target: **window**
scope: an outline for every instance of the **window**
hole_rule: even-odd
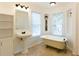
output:
[[[39,36],[40,34],[40,17],[41,17],[39,13],[33,12],[32,13],[32,36]]]
[[[64,15],[63,13],[58,13],[53,15],[53,20],[52,18],[53,22],[52,23],[53,35],[57,35],[62,36],[63,34],[63,27]]]

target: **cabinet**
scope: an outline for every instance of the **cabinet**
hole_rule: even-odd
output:
[[[0,56],[8,56],[13,55],[13,15],[1,14],[0,15]]]
[[[13,39],[11,38],[7,38],[5,39],[0,39],[0,56],[9,56],[13,55]]]

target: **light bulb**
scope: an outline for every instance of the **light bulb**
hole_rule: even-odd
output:
[[[52,6],[55,6],[56,2],[50,2],[51,7]]]

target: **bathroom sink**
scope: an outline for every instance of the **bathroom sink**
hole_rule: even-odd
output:
[[[16,37],[21,38],[23,39],[28,37],[32,35],[31,34],[29,31],[25,30],[16,30]]]

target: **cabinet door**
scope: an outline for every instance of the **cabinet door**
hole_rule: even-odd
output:
[[[4,56],[8,56],[13,55],[13,40],[10,38],[6,39],[1,39],[1,55]]]

